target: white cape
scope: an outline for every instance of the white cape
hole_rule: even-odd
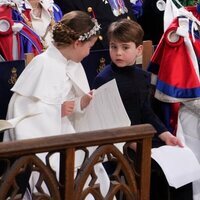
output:
[[[200,116],[184,105],[184,107],[183,105],[179,111],[178,122],[177,138],[178,136],[182,141],[185,144],[192,150],[199,162],[200,164]],[[200,179],[197,179],[199,180],[193,182],[193,200],[199,200],[200,198]]]
[[[80,110],[80,97],[90,90],[84,70],[81,63],[76,63],[70,60],[65,59],[61,53],[52,45],[43,53],[35,57],[25,69],[12,89],[14,93],[10,101],[7,116],[8,120],[9,119],[21,116],[27,113],[32,113],[33,111],[41,114],[25,119],[18,124],[15,129],[8,130],[5,134],[4,141],[15,140],[28,139],[70,133],[75,133],[74,122],[78,115],[80,118],[82,113]],[[94,166],[98,177],[98,182],[101,182],[100,187],[104,195],[107,193],[110,183],[107,175],[101,163]],[[61,118],[61,105],[65,100],[76,99],[76,111],[74,116]],[[54,170],[58,172],[59,157],[55,155],[51,160],[51,165]],[[75,165],[77,168],[82,161],[82,156],[76,153],[76,161]],[[39,154],[38,156],[45,162],[45,154]],[[35,177],[32,177],[33,185],[35,182]]]

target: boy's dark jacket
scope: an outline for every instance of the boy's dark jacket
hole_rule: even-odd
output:
[[[106,66],[96,77],[93,84],[93,88],[97,88],[109,81],[115,78],[116,80],[120,95],[125,108],[130,119],[132,125],[148,123],[152,124],[156,130],[158,134],[163,132],[168,130],[167,129],[157,116],[154,113],[151,107],[150,96],[150,85],[151,75],[147,72],[136,66],[129,66],[121,68],[116,66],[115,64],[111,64]]]

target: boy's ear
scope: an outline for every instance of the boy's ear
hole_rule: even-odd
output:
[[[141,56],[143,51],[143,45],[139,45],[137,48],[137,56]]]

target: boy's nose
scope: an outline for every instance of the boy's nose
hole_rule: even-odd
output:
[[[121,55],[121,51],[122,53],[121,49],[117,49],[116,53],[118,54],[116,55]]]

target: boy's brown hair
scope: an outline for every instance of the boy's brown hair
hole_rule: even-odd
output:
[[[144,33],[144,32],[141,26],[136,22],[132,20],[128,19],[121,19],[110,24],[108,31],[108,39],[109,41],[114,40],[122,42],[134,42],[136,45],[136,47],[142,44]]]

